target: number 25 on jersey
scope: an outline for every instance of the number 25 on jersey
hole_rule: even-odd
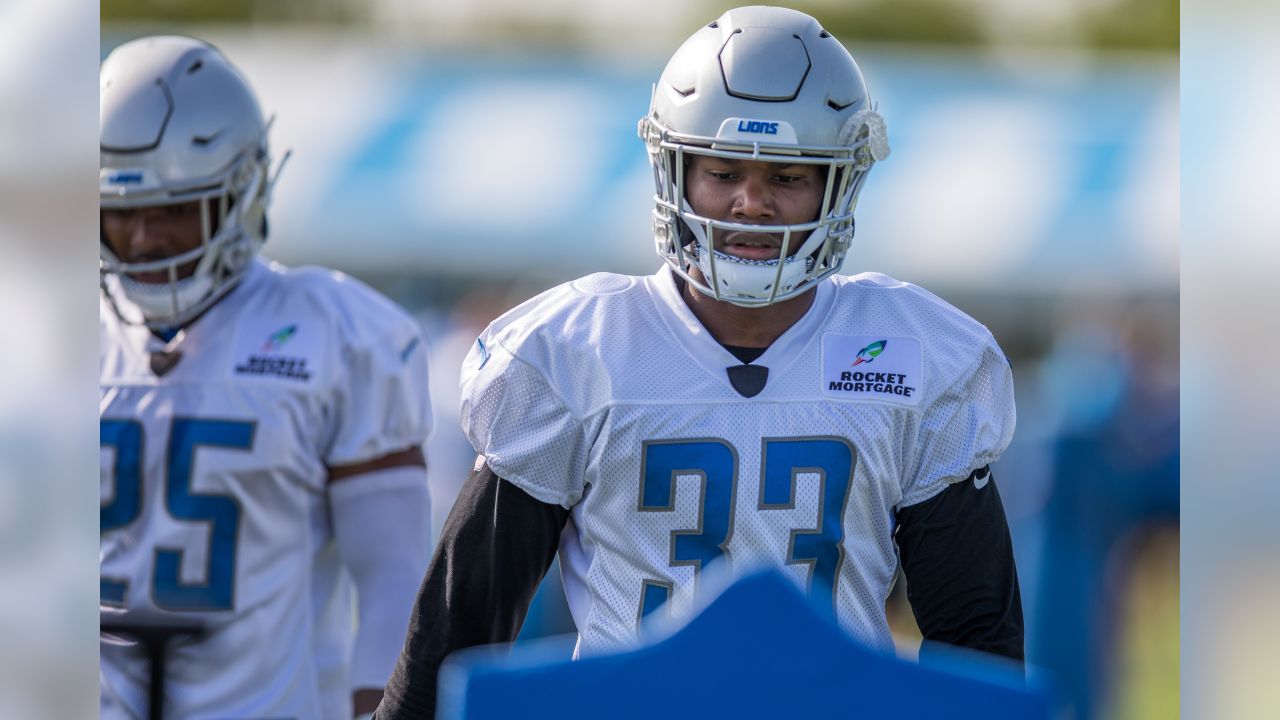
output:
[[[207,611],[228,610],[233,608],[236,552],[240,515],[240,506],[233,496],[193,492],[192,485],[197,448],[203,446],[225,450],[252,451],[255,427],[253,422],[176,418],[171,422],[163,483],[164,509],[173,520],[208,524],[208,560],[204,583],[184,583],[180,576],[184,552],[183,548],[157,547],[154,551],[152,597],[159,608],[172,611]],[[113,492],[100,508],[100,530],[103,534],[126,527],[139,520],[143,513],[144,491],[144,432],[142,424],[134,420],[102,419],[100,423],[100,446],[114,448],[115,455],[111,471]],[[101,602],[107,605],[123,605],[128,588],[127,580],[101,577]]]

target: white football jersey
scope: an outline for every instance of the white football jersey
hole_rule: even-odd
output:
[[[104,303],[101,309],[100,425],[101,429],[101,589],[104,618],[165,619],[177,615],[204,623],[203,639],[171,643],[168,657],[166,718],[351,718],[347,662],[353,625],[351,581],[339,563],[328,516],[327,467],[361,462],[424,443],[430,424],[426,355],[416,323],[394,304],[350,277],[323,269],[290,269],[259,259],[238,286],[173,341],[166,357],[166,345],[143,326],[126,324]],[[146,718],[148,665],[139,648],[104,642],[101,646],[102,718]]]
[[[742,364],[708,334],[681,298],[667,267],[646,278],[599,273],[550,290],[500,317],[482,334],[463,365],[461,413],[467,436],[494,471],[538,499],[573,509],[559,548],[564,583],[584,654],[633,642],[641,620],[654,610],[679,619],[692,613],[699,570],[717,563],[735,573],[773,565],[825,602],[854,636],[877,647],[892,648],[884,606],[897,570],[893,511],[926,500],[1001,456],[1016,425],[1011,373],[1007,360],[986,328],[921,288],[877,274],[832,278],[818,286],[812,308],[751,365],[768,368],[767,383],[750,399],[734,389],[726,369]]]

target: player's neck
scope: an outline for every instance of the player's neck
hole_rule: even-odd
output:
[[[149,328],[151,334],[166,344],[173,344],[174,340],[185,333],[186,330],[206,315],[213,306],[212,304],[210,307],[203,310],[197,315],[189,320],[179,325],[167,328]]]
[[[250,273],[246,272],[239,277],[233,280],[231,286],[215,301],[192,318],[177,326],[162,329],[150,328],[150,333],[165,343],[172,344],[175,338],[183,334],[191,327],[208,315],[213,309],[227,300],[229,296],[236,292],[245,284],[244,279]]]
[[[794,324],[801,319],[811,306],[816,295],[816,288],[794,298],[762,307],[747,308],[716,300],[695,290],[689,283],[677,278],[683,300],[693,313],[716,341],[723,345],[760,348],[768,347]]]

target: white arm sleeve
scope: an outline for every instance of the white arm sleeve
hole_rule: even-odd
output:
[[[426,471],[420,466],[401,466],[344,478],[328,486],[334,532],[341,559],[354,579],[357,591],[358,625],[352,661],[352,689],[382,689],[387,682],[404,642],[414,600],[430,559],[430,507]]]

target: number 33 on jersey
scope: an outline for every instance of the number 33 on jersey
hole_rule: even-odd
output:
[[[806,483],[801,494],[817,507],[810,527],[792,529],[784,563],[806,565],[808,583],[834,603],[833,583],[843,559],[843,518],[856,461],[856,451],[846,438],[831,437],[823,438],[767,438],[763,440],[758,512],[796,510],[798,490]],[[724,555],[731,539],[737,487],[737,453],[726,441],[717,439],[647,442],[643,445],[639,512],[674,512],[674,496],[681,477],[692,478],[701,499],[699,529],[671,531],[670,566],[689,565],[697,570]],[[645,580],[640,615],[646,616],[669,599],[671,584],[660,580]],[[809,476],[802,484],[801,475]]]
[[[883,607],[899,565],[893,538],[895,510],[927,500],[1001,455],[1012,435],[1015,421],[1010,366],[985,328],[924,290],[873,273],[822,282],[807,314],[751,364],[769,369],[764,388],[749,398],[736,391],[725,369],[741,364],[703,329],[680,297],[669,269],[641,279],[600,273],[549,291],[500,317],[481,337],[463,367],[462,421],[470,440],[496,473],[540,500],[573,509],[560,548],[564,582],[584,653],[629,643],[643,617],[659,611],[682,617],[691,612],[700,570],[720,561],[737,574],[762,565],[776,566],[831,606],[843,626],[867,643],[892,647]]]

